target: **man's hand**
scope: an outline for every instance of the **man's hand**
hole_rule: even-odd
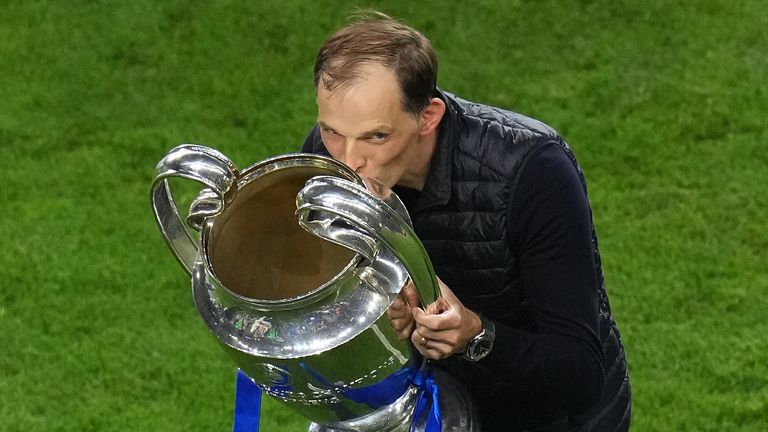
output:
[[[412,283],[410,280],[392,304],[387,311],[392,326],[397,333],[400,340],[405,340],[411,337],[414,328],[414,324],[412,312],[412,308],[418,308],[419,302],[418,296]]]
[[[419,308],[414,308],[410,311],[417,326],[411,335],[411,340],[418,351],[428,358],[437,360],[449,357],[455,353],[464,351],[469,341],[481,332],[482,326],[479,316],[465,307],[447,286],[438,279],[442,296],[423,310]]]

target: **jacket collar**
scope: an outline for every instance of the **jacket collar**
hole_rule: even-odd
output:
[[[427,177],[414,211],[420,211],[428,208],[447,204],[451,195],[451,172],[454,149],[458,141],[458,114],[453,97],[448,93],[438,90],[438,97],[446,104],[446,111],[440,123],[435,150],[431,160]]]

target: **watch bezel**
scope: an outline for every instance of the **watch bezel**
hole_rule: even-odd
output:
[[[480,316],[482,327],[481,332],[472,339],[468,344],[463,355],[464,359],[474,362],[478,361],[484,358],[492,351],[495,338],[495,327],[492,321],[489,320],[482,316]],[[483,346],[487,344],[487,348]]]

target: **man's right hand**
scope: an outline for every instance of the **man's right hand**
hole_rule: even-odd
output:
[[[398,335],[399,340],[405,340],[410,338],[415,326],[411,308],[419,306],[419,299],[412,282],[410,280],[386,312],[390,319],[391,325]]]

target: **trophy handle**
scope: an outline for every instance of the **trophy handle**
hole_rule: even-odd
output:
[[[440,290],[431,261],[424,247],[412,229],[407,211],[395,194],[378,183],[373,191],[381,196],[375,195],[363,186],[341,178],[329,176],[319,176],[309,179],[297,196],[297,208],[296,213],[300,226],[312,234],[351,249],[363,255],[370,260],[374,258],[380,245],[386,247],[402,264],[410,275],[423,306],[433,303],[440,295]]]
[[[237,190],[237,170],[234,164],[222,153],[204,146],[189,144],[183,144],[171,150],[156,166],[155,175],[151,189],[151,198],[152,206],[158,226],[166,242],[185,271],[190,274],[199,254],[199,249],[196,241],[182,220],[174,199],[168,179],[172,177],[179,177],[196,181],[206,186],[193,203],[187,219],[187,225],[199,230],[203,219],[221,212],[232,200]]]

